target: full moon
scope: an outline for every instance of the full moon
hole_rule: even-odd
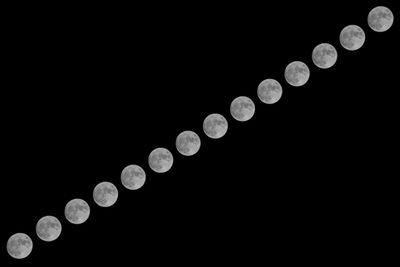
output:
[[[257,94],[260,100],[264,103],[269,104],[273,104],[277,102],[278,102],[282,95],[282,87],[280,83],[277,80],[273,79],[264,79],[259,85],[257,89]]]
[[[89,217],[90,213],[90,208],[86,201],[85,201],[81,199],[73,199],[66,204],[65,211],[65,216],[68,221],[74,224],[81,224],[85,222]]]
[[[330,44],[326,43],[323,43],[318,45],[313,49],[312,54],[312,60],[315,65],[320,68],[325,69],[332,67],[336,62],[337,60],[337,52],[335,48]]]
[[[118,198],[118,191],[115,185],[109,182],[102,182],[98,184],[94,187],[93,194],[93,198],[96,204],[97,204],[102,207],[109,207],[115,204]]]
[[[304,85],[309,79],[310,75],[310,72],[308,66],[304,63],[300,61],[296,61],[289,63],[285,69],[284,75],[287,82],[291,85],[297,87]]]
[[[10,256],[16,259],[22,259],[28,256],[31,252],[33,247],[33,243],[30,237],[27,235],[23,233],[16,233],[9,238],[7,244],[7,250]]]
[[[340,33],[340,42],[343,47],[348,50],[352,51],[357,50],[361,48],[365,42],[365,34],[361,27],[360,27],[356,25],[349,25],[345,27],[344,27]]]
[[[140,188],[144,185],[146,177],[145,171],[144,171],[142,167],[141,167],[137,165],[133,164],[127,166],[122,170],[121,177],[121,181],[124,187],[130,190],[135,190]]]
[[[44,241],[53,241],[57,239],[60,236],[62,228],[60,221],[55,217],[53,216],[43,216],[37,223],[36,228],[36,232],[38,236],[38,237]]]
[[[242,122],[250,120],[253,116],[255,112],[255,105],[253,101],[248,97],[244,96],[239,96],[232,101],[230,107],[230,112],[233,118],[237,120]]]
[[[369,25],[371,29],[377,32],[382,32],[386,31],[392,26],[394,18],[393,14],[389,8],[383,6],[379,6],[374,8],[369,12],[368,17],[368,25]]]
[[[176,141],[176,147],[179,153],[180,153],[185,156],[190,156],[195,154],[199,151],[201,143],[200,138],[195,132],[187,130],[188,131],[184,131],[177,136]]]
[[[203,123],[203,130],[206,135],[211,138],[216,139],[223,137],[226,133],[228,128],[228,123],[224,116],[221,115],[216,113],[215,113],[208,115],[205,119]]]
[[[164,173],[171,169],[171,168],[173,164],[173,156],[171,152],[167,149],[163,148],[155,148],[150,154],[148,159],[148,163],[151,169],[156,172],[159,173]]]

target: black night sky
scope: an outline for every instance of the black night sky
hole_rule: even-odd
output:
[[[4,8],[1,61],[2,190],[5,194],[2,221],[0,256],[7,264],[2,266],[46,264],[114,263],[118,266],[128,262],[142,266],[176,264],[244,263],[248,266],[278,262],[285,264],[319,262],[329,262],[349,256],[365,258],[366,249],[371,249],[390,227],[393,214],[395,168],[393,155],[398,137],[397,69],[393,68],[397,58],[399,25],[391,1],[365,1],[357,7],[335,1],[333,5],[263,1],[264,5],[250,4],[156,4],[120,6],[94,6],[36,7],[37,13],[27,6]],[[395,14],[394,24],[388,32],[378,33],[369,28],[366,20],[369,10],[378,5],[387,5]],[[25,260],[14,260],[6,252],[7,239],[16,232],[27,233],[33,240],[33,251]],[[71,225],[64,217],[64,205],[73,198],[84,198],[92,208],[90,218],[83,225]],[[61,220],[63,231],[55,242],[43,242],[35,234],[36,221],[46,215],[53,215]],[[146,184],[138,191],[129,191],[120,184],[120,172],[128,164],[139,164],[147,173]],[[94,186],[101,181],[113,182],[119,189],[119,199],[113,207],[101,208],[94,203],[92,193]],[[192,157],[183,157],[175,150],[175,137],[184,130],[194,130],[201,138],[201,150]],[[366,33],[366,43],[357,51],[344,50],[339,41],[340,30],[350,24],[360,25]],[[277,104],[265,105],[256,97],[258,83],[267,78],[277,79],[283,85],[283,96]],[[147,163],[149,152],[157,147],[165,147],[174,154],[174,165],[168,173],[160,174],[151,171]],[[312,64],[311,53],[316,44],[331,43],[338,50],[338,60],[332,68],[323,70]],[[311,70],[309,82],[301,87],[291,87],[283,78],[286,65],[295,60],[303,61]],[[247,122],[237,122],[229,113],[230,102],[239,95],[249,96],[256,104],[255,116]],[[203,119],[210,113],[220,113],[228,119],[228,132],[223,138],[215,140],[207,137],[202,130]]]

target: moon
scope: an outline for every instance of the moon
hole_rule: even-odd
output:
[[[27,257],[31,252],[33,247],[33,243],[31,239],[27,234],[21,233],[16,233],[9,238],[7,244],[7,251],[11,257],[15,258],[16,259],[22,259]]]
[[[205,134],[209,137],[213,139],[217,139],[222,137],[226,134],[228,127],[228,123],[224,116],[220,115],[222,114],[213,113],[213,114],[208,115],[205,119],[203,123],[203,130]]]
[[[152,151],[151,152],[148,159],[148,163],[151,169],[156,172],[159,173],[164,173],[171,169],[171,168],[173,164],[173,156],[171,152],[168,149],[159,147],[161,148],[157,148]]]
[[[184,131],[177,136],[176,141],[176,148],[178,152],[185,156],[191,156],[195,154],[199,151],[201,143],[200,138],[195,132],[187,130],[188,131]]]
[[[81,224],[85,222],[89,217],[90,213],[90,208],[86,201],[85,201],[81,199],[73,199],[66,204],[65,211],[64,211],[66,219],[71,223],[74,224]]]
[[[141,167],[137,165],[133,164],[127,166],[122,170],[121,177],[121,181],[124,187],[130,190],[136,190],[140,188],[144,185],[146,179],[146,175],[145,172],[142,167]]]
[[[379,6],[374,8],[369,12],[368,17],[368,24],[371,29],[377,32],[383,32],[388,30],[392,26],[394,18],[393,14],[389,8],[383,6]]]
[[[101,207],[109,207],[115,204],[118,198],[118,191],[115,185],[109,182],[102,182],[98,184],[94,187],[93,194],[93,198],[96,204],[97,204]]]
[[[309,80],[310,75],[310,71],[307,65],[304,63],[300,61],[295,61],[290,63],[289,63],[285,69],[284,75],[287,82],[288,83],[293,86],[297,87],[302,86]]]
[[[36,228],[36,232],[38,236],[38,237],[44,241],[53,241],[57,239],[60,236],[62,228],[60,221],[55,217],[53,216],[43,216],[37,223]]]
[[[312,60],[315,65],[320,68],[325,69],[332,67],[336,62],[337,60],[337,52],[335,48],[335,47],[330,44],[326,43],[321,43],[314,48],[312,52]]]
[[[264,79],[259,85],[257,89],[257,93],[258,97],[263,103],[268,104],[273,104],[277,102],[278,102],[282,95],[282,87],[280,83],[277,80],[273,79]]]
[[[340,33],[340,42],[343,47],[348,50],[352,51],[357,50],[361,48],[365,42],[365,38],[366,38],[365,34],[362,28],[356,25],[349,25],[345,27],[344,27]]]
[[[232,101],[230,107],[230,112],[233,118],[237,120],[242,122],[250,120],[253,116],[255,112],[255,105],[253,101],[248,97],[244,96],[239,96]]]

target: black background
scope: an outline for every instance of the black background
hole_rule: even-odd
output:
[[[4,191],[0,256],[10,264],[57,264],[121,262],[143,265],[179,263],[191,266],[198,263],[223,262],[305,262],[331,261],[339,257],[362,254],[386,234],[392,219],[393,183],[398,176],[393,170],[398,119],[396,50],[399,46],[397,22],[388,32],[376,33],[367,26],[367,13],[378,4],[392,7],[389,1],[363,1],[363,5],[351,6],[348,2],[317,5],[280,1],[261,4],[151,4],[145,6],[37,7],[20,6],[4,10],[1,65],[2,192]],[[10,235],[22,231],[32,237],[34,245],[31,255],[22,261],[8,257],[5,245]],[[62,221],[62,235],[55,242],[45,243],[35,235],[35,223],[44,215],[54,215]],[[109,208],[100,208],[92,201],[92,190],[97,183],[105,180],[115,183],[120,191],[117,204]],[[65,203],[74,198],[84,198],[92,208],[90,218],[83,225],[73,225],[67,222],[63,214]],[[338,39],[341,28],[350,24],[360,25],[366,33],[366,42],[359,51],[347,51],[341,47]],[[174,156],[174,165],[169,172],[160,175],[148,169],[147,158],[151,150],[159,146],[169,148]],[[311,70],[310,80],[302,87],[292,87],[284,81],[283,71],[287,64],[295,59],[305,62]],[[147,173],[146,183],[139,191],[129,191],[121,186],[119,176],[125,165],[140,164]],[[311,62],[311,50],[321,42],[331,43],[338,51],[338,61],[331,69],[321,70]],[[193,130],[200,135],[202,143],[199,153],[191,157],[179,155],[174,146],[176,136],[183,130]],[[274,105],[263,104],[256,96],[256,87],[265,78],[276,78],[283,86],[283,98]],[[229,114],[229,103],[239,95],[249,96],[256,104],[255,116],[247,122],[236,122]],[[223,138],[216,140],[206,137],[202,130],[202,121],[209,113],[221,113],[228,119],[229,129]]]

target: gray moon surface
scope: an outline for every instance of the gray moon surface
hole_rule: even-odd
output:
[[[287,82],[288,83],[292,86],[299,87],[299,86],[303,86],[309,79],[310,75],[310,71],[307,65],[304,63],[300,61],[294,61],[290,63],[289,63],[285,69],[284,76]]]
[[[164,173],[170,170],[173,164],[173,156],[171,152],[168,149],[159,147],[159,148],[154,149],[150,154],[148,160],[149,167],[155,172],[160,173]]]
[[[176,141],[176,148],[178,152],[185,156],[191,156],[195,154],[199,151],[201,145],[201,141],[200,138],[195,132],[187,130],[188,131],[184,131],[177,136]]]
[[[237,120],[242,122],[250,120],[254,115],[255,111],[255,105],[253,101],[248,97],[244,96],[239,96],[232,101],[230,107],[230,112],[233,118]]]
[[[333,45],[326,43],[321,43],[314,48],[312,54],[312,60],[315,65],[320,68],[325,69],[332,67],[336,62],[337,60],[337,51]]]
[[[126,166],[122,171],[121,176],[121,181],[124,187],[130,190],[136,190],[140,188],[144,185],[146,178],[146,174],[142,167],[139,166],[135,164],[134,164]]]
[[[257,92],[258,97],[263,103],[268,104],[273,104],[279,101],[282,95],[283,90],[281,85],[277,80],[273,79],[265,79],[258,85]]]
[[[66,218],[70,223],[75,224],[81,224],[85,222],[89,217],[90,213],[90,208],[86,201],[85,201],[81,199],[74,199],[70,201],[66,204],[66,205],[64,213]]]
[[[115,185],[109,182],[104,181],[106,182],[101,182],[95,186],[95,187],[93,191],[93,198],[96,204],[97,204],[101,207],[109,207],[115,204],[118,198],[118,191]]]
[[[11,257],[15,258],[16,259],[22,259],[27,257],[31,252],[33,248],[33,243],[31,239],[27,234],[21,233],[18,233],[14,234],[8,239],[7,244],[7,251]]]
[[[366,37],[364,32],[362,28],[356,25],[349,25],[345,27],[344,27],[340,33],[340,42],[343,47],[348,50],[353,51],[360,49],[364,44],[365,42]]]
[[[368,24],[371,29],[377,32],[383,32],[388,30],[392,26],[394,19],[394,17],[392,11],[388,8],[383,6],[379,6],[374,8],[369,12],[368,17]]]
[[[43,216],[37,223],[36,228],[36,232],[39,238],[44,241],[53,241],[57,239],[60,235],[62,230],[62,227],[60,222],[56,217],[52,216]]]
[[[226,133],[228,129],[228,123],[226,119],[223,115],[215,113],[208,115],[205,119],[203,123],[203,130],[205,134],[209,137],[213,139],[217,139],[223,137]]]

